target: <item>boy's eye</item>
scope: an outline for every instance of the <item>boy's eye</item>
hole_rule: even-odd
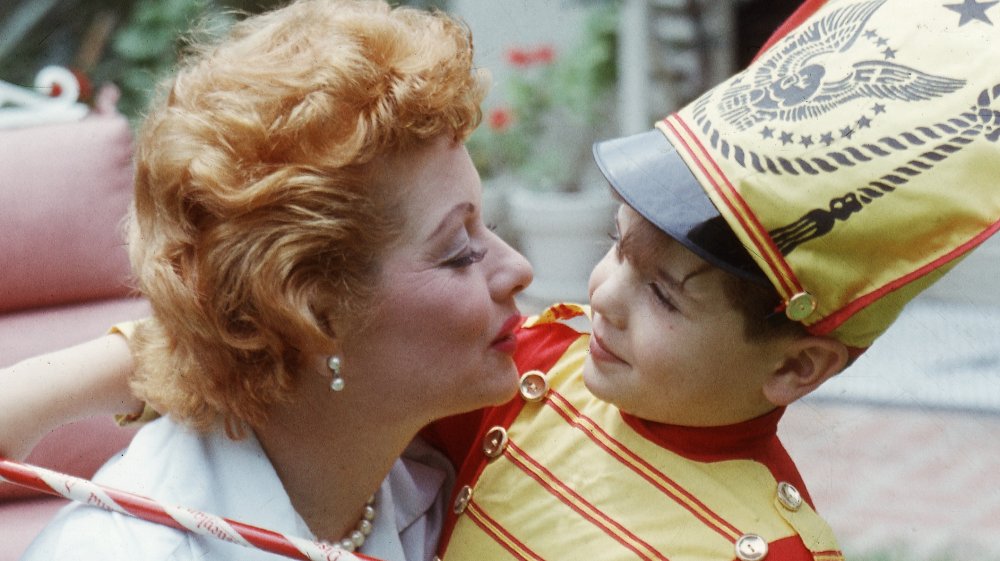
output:
[[[659,303],[671,311],[678,311],[678,309],[670,297],[655,283],[647,283]]]
[[[478,250],[474,250],[470,249],[453,258],[446,260],[443,265],[450,268],[464,268],[470,266],[483,260],[487,252],[486,249]]]
[[[621,256],[621,241],[619,233],[617,232],[608,232],[608,237],[613,243],[613,247],[615,251],[615,254],[620,260]]]

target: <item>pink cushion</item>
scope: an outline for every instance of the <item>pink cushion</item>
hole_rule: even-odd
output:
[[[146,300],[137,298],[115,298],[54,307],[0,314],[0,368],[7,367],[29,357],[60,349],[100,337],[114,324],[148,316],[151,312]]]
[[[127,120],[119,114],[90,116],[79,122],[0,131],[0,236],[0,312],[122,295],[127,293],[128,263],[120,227],[132,194],[131,133]]]
[[[51,519],[61,507],[67,505],[68,501],[56,497],[27,500],[0,504],[0,550],[0,561],[13,561],[20,558],[24,551],[34,538]]]
[[[29,455],[25,463],[80,477],[89,478],[111,457],[125,448],[133,437],[136,429],[132,428],[125,429],[118,427],[110,416],[90,418],[66,425],[49,434]],[[6,508],[8,501],[28,497],[45,496],[44,492],[6,482],[0,484],[0,510]]]

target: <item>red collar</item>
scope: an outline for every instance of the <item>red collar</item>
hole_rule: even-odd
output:
[[[626,423],[645,438],[669,450],[689,459],[706,462],[748,458],[761,460],[763,454],[767,454],[777,442],[777,425],[784,412],[784,407],[779,407],[757,418],[731,425],[711,427],[693,427],[663,424],[642,419],[623,412],[621,416]]]
[[[662,424],[638,418],[624,413],[620,413],[624,421],[634,430],[648,440],[689,460],[700,462],[713,462],[729,460],[753,460],[766,466],[776,481],[787,481],[798,489],[808,504],[812,505],[812,499],[794,463],[777,437],[777,425],[784,412],[785,407],[779,407],[769,413],[753,419],[732,425],[713,427],[692,427]]]

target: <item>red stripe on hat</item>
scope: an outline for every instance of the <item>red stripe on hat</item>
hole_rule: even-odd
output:
[[[833,331],[849,319],[856,313],[888,294],[967,253],[983,242],[1000,229],[1000,221],[997,221],[973,238],[933,261],[877,289],[858,298],[810,327],[810,332],[817,335],[826,335]]]
[[[713,188],[739,222],[744,231],[750,236],[757,251],[780,284],[779,290],[786,299],[803,290],[795,275],[761,224],[757,221],[756,216],[741,196],[686,122],[676,112],[663,120],[677,139],[682,143],[685,150],[690,155],[705,177],[710,181]],[[721,178],[721,182],[714,178],[716,174]],[[678,126],[683,129],[683,135]],[[711,168],[706,168],[706,162]]]
[[[769,38],[754,57],[754,61],[775,44],[800,25],[822,7],[826,4],[827,0],[806,0],[783,22]]]

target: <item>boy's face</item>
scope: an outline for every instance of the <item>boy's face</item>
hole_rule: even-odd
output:
[[[665,423],[686,426],[714,426],[730,424],[754,418],[775,408],[764,396],[762,388],[767,378],[783,364],[785,339],[749,343],[744,333],[744,319],[724,292],[726,273],[712,266],[667,236],[658,237],[654,247],[644,248],[620,245],[642,218],[625,204],[617,211],[618,242],[595,268],[590,279],[589,289],[593,315],[593,335],[584,369],[585,384],[597,396],[638,417]]]

